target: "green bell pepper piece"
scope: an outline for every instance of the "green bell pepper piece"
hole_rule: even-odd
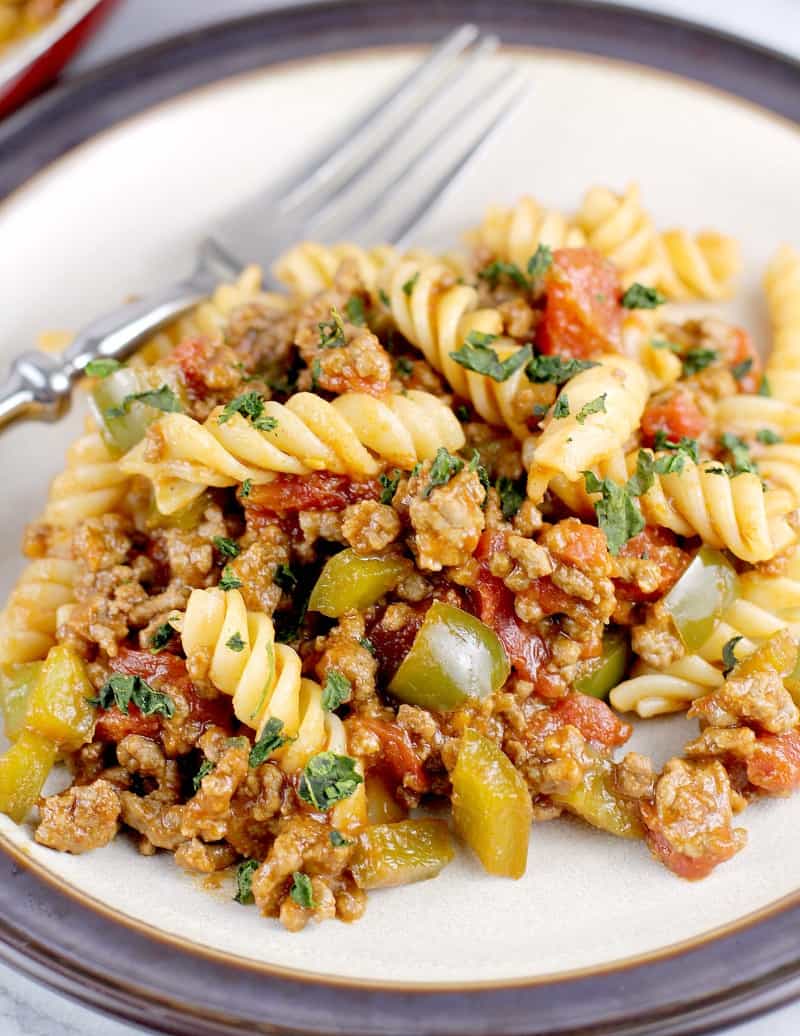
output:
[[[504,648],[495,633],[477,618],[458,608],[437,600],[431,606],[408,654],[402,662],[389,686],[390,693],[401,702],[439,711],[452,710],[470,699],[484,698],[504,684],[510,672],[510,664]]]
[[[14,741],[24,728],[29,697],[43,666],[41,660],[6,667],[0,674],[0,706],[2,710],[5,735],[10,740]]]
[[[90,396],[90,405],[102,435],[109,449],[116,455],[124,454],[143,438],[148,426],[163,414],[166,409],[175,409],[175,401],[185,408],[185,393],[176,367],[146,368],[122,367],[96,383]],[[145,392],[157,393],[163,385],[172,392],[163,394],[163,408],[130,398]]]
[[[394,823],[382,824],[369,827],[359,835],[351,867],[354,879],[359,887],[364,889],[387,888],[433,878],[453,859],[454,851],[447,825],[444,821],[435,819],[410,819]]]
[[[606,699],[610,691],[624,678],[630,655],[629,641],[626,632],[620,629],[610,629],[605,632],[603,638],[602,654],[598,659],[592,660],[592,668],[575,682],[575,689],[580,692],[601,699]]]
[[[337,618],[350,610],[364,611],[397,585],[409,569],[408,563],[401,558],[389,556],[385,557],[361,557],[349,548],[331,557],[324,566],[310,596],[308,607],[310,611],[317,611],[331,618]]]
[[[664,604],[672,619],[682,641],[689,652],[697,651],[709,638],[717,622],[733,602],[736,592],[736,572],[721,552],[703,545],[683,574],[664,599]]]

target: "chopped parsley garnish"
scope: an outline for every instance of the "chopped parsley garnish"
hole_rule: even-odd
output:
[[[345,345],[345,336],[342,316],[336,307],[331,307],[331,319],[326,322],[320,322],[318,325],[320,338],[319,347],[323,349],[337,348]]]
[[[149,648],[152,654],[156,654],[163,650],[171,640],[175,633],[174,628],[167,622],[158,627],[151,636],[149,642]]]
[[[375,657],[377,656],[377,651],[373,642],[368,637],[364,636],[359,638],[358,644]]]
[[[704,469],[706,474],[720,475],[725,476],[729,476],[730,472],[727,467],[721,466],[714,467],[707,467]]]
[[[553,260],[553,254],[551,248],[544,244],[539,244],[535,253],[529,260],[527,266],[527,273],[532,280],[538,280],[548,271],[552,264]]]
[[[402,285],[402,292],[408,297],[410,297],[413,291],[419,277],[419,270],[413,276]]]
[[[192,784],[195,794],[200,788],[203,778],[213,771],[217,767],[215,763],[208,759],[204,759],[195,775],[192,779]]]
[[[351,699],[352,687],[350,680],[341,673],[335,670],[330,670],[327,674],[323,688],[321,701],[323,709],[330,713]]]
[[[464,404],[459,404],[455,409],[455,414],[460,423],[467,423],[470,419],[470,411],[468,406]]]
[[[501,511],[504,519],[511,520],[517,513],[526,497],[523,479],[517,482],[505,476],[500,476],[494,484],[500,500]]]
[[[270,431],[277,427],[278,421],[273,417],[263,417],[265,402],[264,396],[255,391],[250,391],[235,398],[225,405],[222,412],[217,419],[219,424],[225,424],[236,412],[250,421],[257,430],[264,431]]]
[[[395,368],[397,373],[401,376],[405,377],[410,376],[413,372],[413,363],[408,357],[401,357],[396,361]]]
[[[524,346],[501,361],[491,345],[498,336],[475,331],[468,334],[464,343],[458,350],[450,353],[450,357],[461,366],[467,369],[489,377],[494,381],[501,382],[506,380],[531,358],[532,353],[529,345]]]
[[[578,412],[576,418],[578,424],[583,425],[589,415],[606,411],[605,401],[608,393],[604,393],[599,396],[584,404]]]
[[[294,739],[282,735],[283,721],[276,717],[272,717],[267,721],[261,735],[250,751],[248,762],[250,767],[254,768],[262,764],[276,751]]]
[[[225,537],[215,536],[212,541],[214,546],[222,556],[233,559],[239,555],[240,551],[239,545],[232,539]]]
[[[355,760],[351,757],[330,752],[323,752],[312,757],[303,770],[298,787],[298,793],[301,799],[319,809],[326,811],[336,803],[350,796],[363,781],[363,777],[357,772]]]
[[[431,465],[428,484],[421,493],[423,499],[428,499],[435,488],[446,484],[464,468],[464,460],[450,454],[446,448],[440,446]]]
[[[311,880],[307,875],[296,870],[293,874],[293,881],[290,893],[291,899],[304,909],[313,909],[315,904],[314,901]]]
[[[767,445],[777,444],[783,441],[781,436],[769,428],[761,428],[756,433],[756,439],[761,443]]]
[[[114,372],[121,368],[122,364],[117,360],[113,358],[98,358],[92,360],[87,363],[84,370],[86,375],[102,379],[107,377]]]
[[[230,566],[226,565],[223,571],[218,585],[223,591],[227,591],[240,588],[243,584],[241,580],[231,571]]]
[[[346,839],[338,830],[334,829],[330,833],[329,838],[331,846],[336,847],[343,847],[351,845],[353,841]]]
[[[659,349],[668,350],[674,353],[681,353],[681,346],[662,338],[652,338],[649,343],[652,348]]]
[[[491,485],[487,469],[481,462],[481,457],[478,449],[473,449],[473,453],[468,465],[468,470],[477,473],[480,482],[487,495]]]
[[[751,457],[749,447],[746,442],[739,437],[731,433],[723,433],[720,437],[720,445],[731,454],[730,474],[734,476],[746,472],[753,472],[757,470],[755,463]]]
[[[508,262],[495,261],[478,272],[478,277],[487,281],[490,289],[496,288],[502,278],[506,278],[525,290],[529,288],[528,278],[516,264]]]
[[[553,419],[563,419],[569,416],[570,412],[568,396],[563,392],[562,395],[557,399],[553,408]]]
[[[760,382],[758,390],[758,394],[763,397],[771,397],[772,394],[771,387],[766,375],[763,375]]]
[[[608,479],[599,479],[592,471],[584,471],[585,489],[590,493],[601,493],[601,499],[597,500],[594,505],[600,527],[606,536],[610,553],[616,556],[628,540],[639,533],[645,526],[645,521],[635,502],[628,485],[620,485]]]
[[[724,645],[722,651],[722,659],[724,667],[724,675],[727,676],[735,667],[738,661],[735,654],[735,648],[739,641],[743,639],[742,635],[731,637]]]
[[[319,384],[322,376],[322,369],[319,357],[315,357],[312,362],[311,367],[311,377],[312,389],[316,390],[319,388]]]
[[[688,350],[683,357],[683,372],[684,376],[688,377],[698,373],[719,360],[719,355],[716,350],[708,348],[696,347]]]
[[[660,474],[680,473],[683,469],[687,458],[695,463],[699,463],[699,444],[696,439],[684,436],[678,441],[670,440],[666,431],[658,428],[654,437],[654,451],[668,451],[671,455],[657,457],[654,464],[654,471]]]
[[[385,307],[390,308],[390,299],[386,291],[381,288],[378,293],[379,300]]]
[[[243,481],[241,489],[241,496],[244,498],[248,498],[252,490],[252,478],[248,478]]]
[[[293,592],[297,585],[297,578],[289,566],[280,562],[276,567],[273,579],[276,585],[282,590],[287,593]]]
[[[749,357],[731,367],[731,373],[736,380],[740,381],[751,371],[753,364],[753,357]]]
[[[252,883],[253,875],[260,865],[259,861],[251,858],[243,861],[238,865],[236,875],[237,887],[237,891],[234,897],[235,901],[243,905],[253,904]]]
[[[144,716],[159,714],[171,719],[175,710],[173,699],[168,695],[155,690],[139,676],[116,673],[110,677],[100,690],[97,697],[88,699],[89,703],[105,710],[115,706],[123,713],[127,715],[132,702]]]
[[[665,296],[655,288],[642,285],[638,282],[633,284],[626,290],[621,299],[621,305],[627,309],[653,309],[663,304],[667,301]]]
[[[391,476],[385,473],[381,473],[379,477],[379,482],[382,488],[380,498],[380,502],[385,505],[391,504],[402,476],[402,473],[396,468]]]
[[[357,296],[352,296],[345,305],[345,313],[349,322],[358,326],[365,326],[367,322],[365,309],[363,301]]]
[[[558,386],[563,384],[582,371],[598,365],[595,362],[570,358],[565,358],[559,355],[537,355],[530,360],[526,367],[526,375],[531,382],[538,383],[551,383]]]
[[[160,388],[127,395],[124,398],[120,406],[106,409],[106,416],[110,418],[117,418],[125,416],[133,403],[140,402],[164,412],[181,412],[183,408],[179,399],[172,389],[164,383]]]
[[[237,653],[243,651],[246,645],[240,633],[237,631],[227,640],[226,645],[227,648]]]

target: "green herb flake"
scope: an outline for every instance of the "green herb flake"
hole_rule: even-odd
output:
[[[248,478],[243,481],[241,488],[241,496],[245,499],[249,497],[252,490],[252,478]]]
[[[386,291],[381,288],[378,293],[379,300],[386,308],[390,308],[390,299]]]
[[[757,467],[750,454],[749,445],[739,437],[731,433],[723,433],[720,437],[720,446],[731,454],[730,472],[732,476],[748,472],[757,472]]]
[[[237,631],[226,641],[226,647],[234,652],[239,653],[243,651],[246,645],[240,633]]]
[[[351,840],[346,839],[338,830],[334,829],[330,831],[329,840],[332,847],[336,848],[349,846],[353,844]]]
[[[227,564],[223,570],[218,586],[224,591],[227,591],[240,588],[243,584],[241,580],[234,574]]]
[[[381,473],[379,477],[379,482],[382,488],[380,498],[380,503],[390,506],[402,476],[402,472],[395,468],[391,476],[386,473]]]
[[[761,428],[756,433],[756,438],[761,444],[770,445],[781,443],[783,440],[779,434],[768,428]]]
[[[259,861],[253,858],[244,860],[238,865],[236,875],[237,891],[234,897],[235,901],[243,905],[252,904],[254,900],[252,892],[252,881],[254,873],[260,865]]]
[[[235,541],[226,537],[215,536],[212,541],[214,546],[222,556],[232,559],[236,558],[239,554],[241,549]]]
[[[527,272],[530,278],[535,281],[541,278],[550,268],[553,262],[553,256],[552,249],[547,245],[543,244],[539,244],[535,253],[529,260],[527,266]]]
[[[717,351],[713,349],[697,347],[688,350],[683,357],[683,374],[687,377],[693,376],[718,361],[719,355]]]
[[[645,526],[645,521],[627,485],[620,485],[608,479],[599,480],[592,471],[584,471],[585,490],[590,493],[602,493],[601,498],[594,503],[599,526],[605,533],[610,553],[616,556],[628,540],[639,533]]]
[[[276,418],[263,416],[265,401],[264,396],[254,390],[240,395],[226,404],[221,413],[217,418],[218,424],[223,424],[230,420],[233,415],[238,413],[249,421],[257,430],[264,431],[274,430],[278,423]]]
[[[323,752],[312,757],[303,770],[298,787],[298,794],[301,799],[318,809],[326,811],[336,803],[352,795],[363,779],[356,769],[356,761],[351,757],[330,752]]]
[[[673,352],[673,353],[680,354],[682,350],[680,346],[663,338],[652,338],[649,343],[652,348],[666,350]]]
[[[304,909],[313,909],[315,905],[313,895],[311,879],[305,874],[296,870],[293,875],[293,881],[290,892],[291,899]]]
[[[487,495],[491,485],[487,469],[481,462],[481,457],[478,449],[474,449],[468,465],[468,470],[477,473],[479,480]]]
[[[570,415],[569,402],[567,395],[564,392],[556,401],[552,413],[555,420],[567,418]]]
[[[502,515],[505,520],[509,521],[516,515],[526,498],[524,480],[515,481],[505,476],[501,476],[497,479],[495,487],[499,497]]]
[[[322,322],[318,324],[320,340],[319,341],[319,347],[323,349],[337,348],[345,345],[345,336],[342,316],[336,307],[331,307],[331,319],[326,322]]]
[[[470,419],[470,411],[468,406],[464,404],[459,404],[455,409],[455,414],[460,423],[467,423]]]
[[[408,297],[410,297],[419,278],[419,270],[415,274],[402,285],[402,292]]]
[[[180,401],[172,389],[165,384],[155,390],[149,390],[138,393],[126,395],[119,407],[114,407],[106,410],[106,416],[110,418],[117,418],[125,416],[133,403],[139,402],[164,412],[181,412],[183,408]]]
[[[501,280],[505,278],[513,282],[524,290],[528,290],[530,285],[528,279],[521,269],[514,263],[494,261],[477,273],[478,277],[487,281],[490,289],[496,288]]]
[[[588,417],[595,413],[607,413],[605,403],[608,393],[603,394],[584,404],[578,412],[576,418],[578,424],[583,425]]]
[[[280,562],[276,567],[273,579],[276,585],[283,591],[287,593],[291,593],[295,590],[298,580],[290,567]]]
[[[699,463],[699,444],[696,439],[684,436],[678,441],[670,440],[667,433],[662,429],[657,429],[654,438],[654,450],[667,452],[669,456],[660,456],[655,459],[654,470],[659,474],[681,473],[687,459]]]
[[[318,390],[322,376],[321,362],[319,357],[315,357],[312,362],[310,370],[311,370],[311,378],[312,390]]]
[[[208,759],[204,759],[195,775],[192,779],[192,784],[194,792],[197,793],[200,788],[203,778],[213,771],[216,767],[215,763]]]
[[[88,699],[89,703],[96,707],[106,710],[115,706],[124,714],[128,716],[130,704],[135,705],[144,716],[160,714],[170,719],[175,714],[175,706],[173,700],[169,695],[157,691],[138,676],[117,673],[112,675],[100,690],[97,697]]]
[[[741,381],[751,370],[754,362],[753,357],[749,357],[731,367],[731,373],[736,381]]]
[[[596,362],[563,357],[555,355],[538,355],[532,358],[526,367],[526,375],[531,382],[538,383],[551,383],[558,386],[563,384],[582,371],[597,366]]]
[[[122,365],[118,360],[111,358],[99,358],[91,360],[87,363],[84,369],[85,374],[91,377],[103,379],[122,367]]]
[[[168,645],[175,633],[174,629],[168,622],[158,626],[151,636],[149,642],[149,649],[151,653],[156,654],[162,650]]]
[[[665,296],[655,288],[642,285],[638,282],[633,284],[626,290],[621,299],[621,305],[627,309],[653,309],[663,304],[667,301]]]
[[[401,357],[396,361],[395,368],[396,372],[402,377],[409,377],[413,372],[413,363],[408,357]]]
[[[450,353],[450,357],[461,366],[476,373],[486,376],[497,382],[504,382],[531,359],[532,351],[529,345],[523,346],[501,362],[491,344],[498,336],[472,331],[467,336],[464,344],[457,350]]]
[[[369,652],[373,657],[377,657],[377,651],[373,642],[368,637],[364,636],[359,638],[358,644]]]
[[[738,661],[735,654],[735,647],[744,637],[740,635],[730,638],[724,645],[722,651],[722,658],[724,669],[724,675],[727,676],[735,667]]]
[[[429,475],[429,481],[421,494],[423,499],[428,499],[435,488],[446,484],[465,467],[463,460],[450,454],[446,448],[440,446],[431,465]]]
[[[772,395],[771,387],[766,375],[763,375],[760,382],[758,390],[758,394],[763,397],[771,397]]]
[[[283,721],[276,717],[270,717],[267,722],[260,736],[250,751],[248,763],[251,768],[255,768],[263,763],[275,752],[295,739],[281,734],[283,727]]]
[[[367,326],[366,313],[363,301],[357,296],[351,296],[345,305],[345,313],[349,322],[358,326]]]
[[[350,680],[341,673],[335,670],[330,670],[327,674],[323,688],[321,702],[324,710],[330,712],[334,711],[351,698],[352,688]]]

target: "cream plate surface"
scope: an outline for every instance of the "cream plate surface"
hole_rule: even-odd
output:
[[[0,818],[0,831],[65,881],[117,911],[185,940],[281,967],[363,980],[456,983],[531,978],[571,969],[599,967],[632,955],[651,954],[741,918],[798,889],[800,799],[756,803],[741,820],[751,837],[745,851],[700,884],[682,883],[653,862],[641,845],[621,841],[568,820],[540,825],[532,833],[527,874],[518,883],[489,878],[463,851],[437,881],[371,894],[365,918],[353,926],[330,922],[294,936],[229,900],[229,890],[209,892],[174,866],[169,855],[141,858],[126,838],[86,857],[72,857],[37,847],[28,831]],[[158,107],[102,135],[45,171],[0,207],[0,361],[32,345],[39,330],[76,328],[127,295],[151,288],[188,270],[197,227],[287,164],[381,84],[399,76],[412,58],[396,52],[314,62],[234,79]],[[771,252],[783,239],[800,246],[800,210],[796,203],[800,131],[775,116],[699,85],[625,65],[564,54],[516,53],[533,74],[534,94],[428,221],[418,243],[449,246],[462,229],[480,219],[484,206],[530,193],[547,204],[573,209],[587,185],[599,182],[620,190],[635,178],[660,226],[714,227],[740,237],[747,268],[739,298],[722,311],[744,322],[763,342],[765,321],[758,278]],[[24,424],[0,436],[1,597],[5,597],[22,566],[17,550],[25,524],[42,510],[48,480],[61,468],[65,446],[80,430],[84,404],[80,398],[70,417],[55,426]],[[638,725],[632,747],[654,753],[659,763],[693,734],[695,725],[673,718]]]

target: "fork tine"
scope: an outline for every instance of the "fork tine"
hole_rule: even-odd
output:
[[[519,84],[508,100],[488,122],[483,123],[481,129],[472,133],[465,144],[446,168],[423,195],[414,199],[414,203],[406,212],[392,213],[394,219],[387,225],[384,221],[381,227],[365,228],[365,240],[368,233],[370,240],[384,239],[393,242],[402,248],[409,237],[434,205],[456,180],[470,162],[489,141],[494,134],[520,103],[528,92],[530,84],[524,72],[512,77],[511,82],[516,80]]]
[[[419,133],[407,143],[405,137],[396,138],[387,152],[386,160],[378,164],[375,176],[371,176],[372,170],[362,171],[354,177],[354,185],[347,198],[335,204],[329,202],[318,214],[315,220],[323,223],[325,235],[336,239],[350,226],[359,226],[368,220],[385,199],[387,184],[401,183],[420,163],[435,155],[462,128],[465,121],[480,107],[490,102],[495,95],[508,85],[509,79],[507,70],[494,77],[487,88],[480,80],[465,91],[458,91],[462,78],[468,77],[471,66],[482,57],[479,46],[465,61],[462,73],[437,98],[437,104],[448,112],[443,123],[441,119],[432,118],[429,132]],[[494,50],[499,41],[492,37],[486,37],[486,51]],[[454,111],[450,109],[451,97],[455,93],[460,103]]]
[[[391,112],[402,109],[410,97],[443,70],[477,38],[478,30],[474,24],[466,23],[453,30],[424,57],[400,83],[391,86],[372,107],[349,122],[345,128],[277,182],[268,192],[273,204],[278,203],[283,207],[293,205],[313,188],[327,181],[345,163],[359,160],[360,149],[386,121]]]
[[[428,111],[443,103],[469,75],[475,65],[499,47],[499,38],[486,35],[459,64],[458,68],[439,83],[433,92],[418,101],[406,114],[402,125],[392,135],[388,146],[381,141],[374,149],[374,154],[354,168],[350,176],[343,180],[333,189],[326,190],[316,206],[303,211],[304,219],[325,223],[327,233],[336,236],[336,225],[348,225],[370,214],[373,206],[385,191],[387,181],[398,182],[431,148],[437,131],[414,140],[414,131],[418,128],[420,110]],[[373,168],[370,158],[378,165],[396,153],[401,154],[405,163],[401,168],[377,177],[377,184],[369,185]],[[454,114],[449,117],[447,132],[474,106],[474,96]],[[357,209],[359,214],[354,219],[351,212],[354,206],[347,207],[347,199],[339,200],[347,193],[352,199],[358,192]],[[367,190],[366,199],[359,191]]]

